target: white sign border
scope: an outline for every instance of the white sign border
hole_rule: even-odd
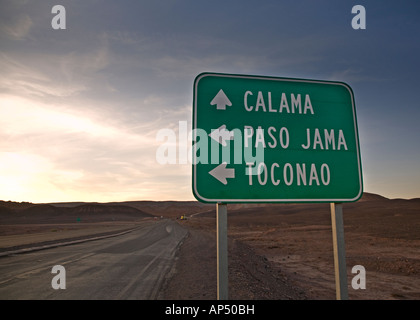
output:
[[[346,202],[355,202],[362,196],[363,190],[362,169],[361,164],[360,147],[359,143],[357,122],[353,91],[350,86],[343,82],[304,79],[276,77],[252,75],[229,74],[205,72],[199,74],[194,80],[193,103],[193,121],[192,128],[195,129],[197,124],[197,89],[199,81],[204,78],[209,76],[213,77],[234,78],[260,80],[283,81],[292,82],[307,83],[330,84],[343,86],[349,91],[351,99],[353,116],[353,122],[355,134],[355,138],[357,155],[360,190],[356,197],[349,199],[209,199],[200,195],[197,189],[197,165],[193,164],[193,192],[195,197],[199,200],[206,203],[314,203],[333,202],[337,203]]]

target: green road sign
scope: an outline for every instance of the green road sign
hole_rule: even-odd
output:
[[[194,82],[193,115],[193,149],[192,186],[195,197],[202,202],[349,202],[358,200],[363,193],[362,174],[354,97],[351,88],[346,84],[338,82],[210,73],[204,73],[197,76]]]

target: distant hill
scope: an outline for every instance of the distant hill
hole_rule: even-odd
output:
[[[5,208],[15,210],[25,209],[33,206],[35,204],[28,202],[23,202],[5,201],[1,201],[0,199],[0,208]]]
[[[152,215],[143,211],[129,206],[123,205],[96,204],[86,204],[78,206],[72,208],[68,208],[68,211],[75,215],[92,215],[90,216],[97,215],[114,215],[116,216],[121,215],[135,217],[152,217]]]
[[[140,219],[144,218],[153,217],[153,215],[132,207],[121,205],[91,204],[85,204],[72,207],[61,207],[48,204],[33,204],[21,206],[19,203],[15,203],[0,201],[0,224],[27,223],[40,223],[61,223],[84,222],[122,221],[127,221]]]
[[[136,209],[147,213],[154,216],[177,217],[183,215],[187,215],[212,209],[214,208],[214,204],[204,204],[197,201],[126,201],[122,202],[116,202],[104,203],[100,205],[113,206],[124,206]],[[79,206],[84,205],[98,205],[98,203],[92,203],[70,202],[67,203],[52,203],[50,204],[56,207],[65,207],[70,208]]]
[[[215,204],[206,204],[195,201],[130,201],[103,203],[68,202],[43,204],[36,204],[25,202],[0,201],[0,223],[13,223],[10,221],[21,221],[18,223],[51,223],[52,221],[59,220],[64,223],[79,221],[86,221],[90,222],[103,221],[128,220],[157,216],[161,216],[172,218],[203,212],[214,212],[216,208]],[[365,192],[362,197],[357,203],[365,203],[370,206],[380,202],[392,204],[420,202],[420,199],[413,199],[409,200],[399,199],[389,199],[377,194]],[[258,203],[229,204],[229,212],[246,209],[280,207],[287,206],[289,210],[293,204]],[[300,204],[306,206],[311,206],[311,204]]]
[[[364,192],[360,200],[358,201],[373,201],[390,200],[387,198],[377,194]]]

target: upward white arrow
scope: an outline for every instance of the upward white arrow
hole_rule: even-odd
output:
[[[231,168],[226,168],[227,162],[223,162],[223,163],[219,165],[209,172],[211,175],[225,185],[227,185],[227,178],[235,178],[235,169]]]
[[[226,110],[226,106],[232,106],[232,104],[222,89],[219,90],[219,91],[210,103],[212,105],[217,105],[217,110]]]

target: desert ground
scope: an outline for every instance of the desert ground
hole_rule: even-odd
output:
[[[228,204],[229,267],[229,298],[235,300],[247,299],[260,300],[335,300],[335,288],[330,204]],[[0,201],[0,254],[39,245],[119,232],[132,228],[145,219],[173,219],[189,231],[177,254],[177,260],[160,291],[159,299],[169,300],[176,299],[216,299],[216,204],[202,204],[198,202],[150,201],[140,201],[100,204],[71,203],[37,204]],[[349,298],[353,300],[420,300],[420,199],[388,199],[375,194],[365,193],[359,202],[343,204]],[[366,289],[353,290],[351,283],[354,275],[351,268],[356,265],[362,265],[366,271]],[[187,220],[181,220],[180,216],[186,216]]]

